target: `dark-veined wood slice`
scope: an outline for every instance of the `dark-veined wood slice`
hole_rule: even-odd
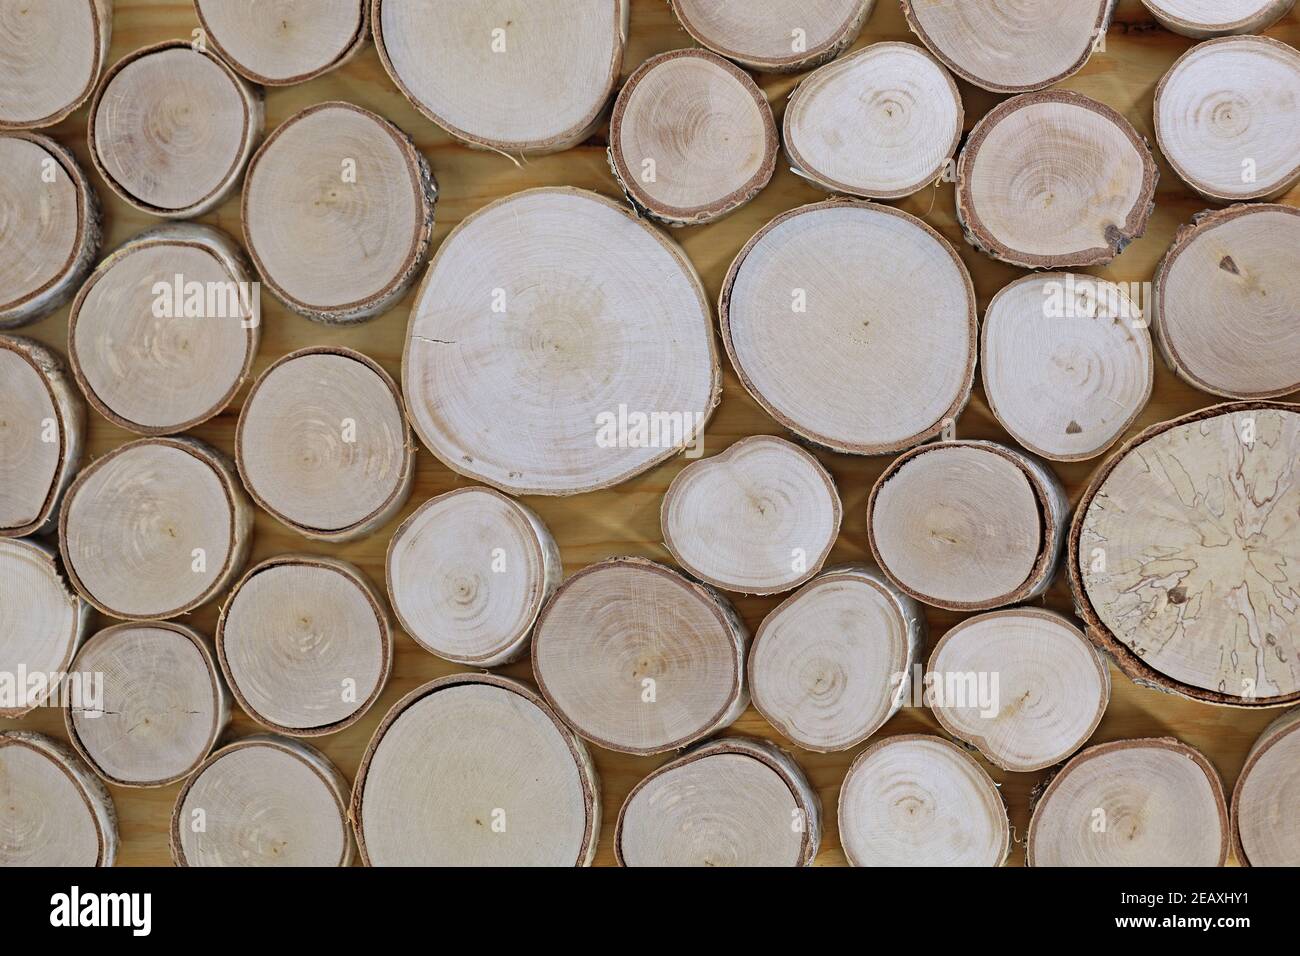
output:
[[[105,67],[111,39],[113,8],[111,0],[0,0],[0,129],[27,129],[51,126],[66,118],[90,97]]]
[[[1300,824],[1295,811],[1300,802],[1300,707],[1284,713],[1266,728],[1252,746],[1232,794],[1231,822],[1235,856],[1242,866],[1300,866]]]
[[[854,42],[875,6],[875,0],[747,0],[741,3],[712,0],[670,0],[670,4],[681,24],[694,39],[715,52],[755,70],[780,73],[798,72],[815,66],[837,56]]]
[[[1257,34],[1287,14],[1294,6],[1296,0],[1142,0],[1145,6],[1161,25],[1174,32],[1197,39],[1239,34]]]
[[[265,86],[285,86],[303,82],[343,65],[364,45],[368,35],[370,0],[193,0],[207,42],[247,79]]]

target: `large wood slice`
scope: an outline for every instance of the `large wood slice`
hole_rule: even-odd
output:
[[[713,0],[670,0],[670,4],[681,24],[694,39],[715,52],[756,70],[779,73],[800,72],[836,57],[854,42],[875,6],[875,0],[747,0],[743,3],[720,3]]]
[[[1238,862],[1244,866],[1300,866],[1300,829],[1295,810],[1300,801],[1300,707],[1284,713],[1264,730],[1251,748],[1232,795],[1231,821],[1234,850]]]
[[[1161,25],[1174,32],[1197,39],[1239,34],[1258,34],[1287,14],[1294,6],[1296,0],[1143,0],[1144,5]]]
[[[27,129],[51,126],[66,118],[90,97],[106,65],[111,39],[113,12],[113,0],[0,0],[0,129]]]
[[[285,86],[304,82],[341,66],[363,47],[369,34],[370,0],[277,0],[273,4],[254,0],[194,0],[195,9],[207,42],[240,73],[253,82],[269,86]]]

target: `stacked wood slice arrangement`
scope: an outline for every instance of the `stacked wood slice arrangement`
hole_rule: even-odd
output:
[[[1146,7],[1161,25],[1174,32],[1197,39],[1239,34],[1258,34],[1287,14],[1294,6],[1296,0],[1141,0]]]
[[[368,37],[370,0],[279,0],[275,3],[231,3],[220,0],[193,0],[206,42],[249,81],[266,86],[286,86],[304,82],[343,65],[364,45]]]
[[[1300,716],[1300,708],[1285,712],[1265,729],[1252,747],[1232,795],[1231,823],[1236,859],[1244,866],[1300,866],[1300,830],[1297,826],[1294,813],[1297,792],[1300,788]]]
[[[0,130],[44,128],[62,121],[90,98],[106,65],[112,33],[113,0],[44,0],[38,4],[22,0],[2,0],[0,8]]]
[[[755,70],[780,73],[799,72],[837,56],[855,41],[875,6],[875,0],[752,0],[743,5],[714,3],[709,0],[669,0],[681,24],[695,40],[717,53]]]

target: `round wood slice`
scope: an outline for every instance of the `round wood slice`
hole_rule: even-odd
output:
[[[1300,797],[1300,707],[1286,712],[1267,727],[1252,747],[1232,794],[1231,821],[1235,855],[1242,866],[1300,866],[1300,830],[1295,811]]]
[[[1011,836],[1006,807],[994,782],[975,759],[959,746],[939,737],[919,734],[906,734],[883,739],[860,753],[845,775],[839,797],[839,834],[845,854],[852,866],[880,867],[895,866],[1001,867],[1010,852]]]
[[[104,69],[111,41],[113,0],[0,0],[0,129],[27,129],[51,126],[66,118],[90,97]],[[0,168],[9,168],[7,163],[0,161]]]
[[[1173,32],[1197,39],[1237,34],[1259,34],[1294,8],[1295,0],[1143,0],[1144,4],[1159,23]]]
[[[703,743],[656,769],[633,788],[620,809],[614,839],[618,864],[631,867],[780,867],[811,865],[821,843],[822,811],[819,798],[802,769],[789,753],[763,739],[728,737]]]
[[[600,822],[599,783],[587,748],[529,686],[514,680],[485,673],[451,675],[420,686],[392,707],[368,745],[355,780],[350,811],[363,862],[372,866],[589,866],[594,858]]]
[[[694,47],[660,54],[645,61],[627,80],[614,105],[609,132],[611,168],[628,198],[646,215],[672,225],[695,225],[713,221],[746,204],[768,184],[775,169],[778,141],[773,115],[764,93],[747,74],[723,58]]]
[[[829,200],[785,212],[763,227],[738,254],[725,278],[718,305],[724,345],[743,386],[775,420],[813,443],[847,454],[888,454],[939,435],[946,421],[956,417],[969,400],[976,362],[976,299],[970,277],[954,249],[929,225],[899,209],[847,200]]]
[[[240,739],[214,752],[184,784],[173,809],[170,827],[171,856],[176,866],[244,867],[251,866],[298,867],[350,867],[356,852],[346,816],[350,790],[347,780],[321,752],[303,743],[270,734],[258,734]]]
[[[527,651],[536,617],[559,584],[564,574],[559,550],[548,529],[531,509],[493,489],[470,487],[457,489],[427,501],[402,523],[389,544],[386,567],[387,588],[401,628],[428,651],[452,662],[479,667],[493,667],[516,660]]]
[[[335,101],[314,105],[288,119],[270,135],[250,163],[241,209],[246,246],[265,284],[288,308],[310,319],[329,324],[360,322],[378,316],[398,303],[427,261],[438,189],[429,165],[406,134],[383,118],[353,104]]]
[[[230,699],[206,638],[191,628],[168,622],[123,623],[100,631],[86,642],[74,659],[73,670],[99,676],[103,702],[99,708],[71,707],[65,711],[65,722],[71,743],[101,777],[116,785],[128,787],[161,787],[189,776],[207,757],[230,719]]]
[[[403,382],[413,426],[431,452],[451,470],[513,494],[570,495],[615,485],[702,441],[703,427],[720,399],[720,368],[709,307],[698,275],[680,248],[620,204],[583,190],[561,187],[528,190],[494,202],[461,221],[441,244],[412,306],[403,365]]]
[[[1080,613],[1089,626],[1089,636],[1115,659],[1121,670],[1138,683],[1212,703],[1242,706],[1279,706],[1300,700],[1300,609],[1292,596],[1300,585],[1300,406],[1274,403],[1236,403],[1211,407],[1149,428],[1125,444],[1096,472],[1077,506],[1068,548],[1070,581]]]
[[[1077,751],[1097,728],[1109,702],[1111,687],[1107,665],[1080,629],[1065,616],[1039,608],[1023,607],[986,613],[963,621],[940,638],[930,657],[927,671],[935,677],[931,709],[944,730],[976,747],[994,765],[1013,772],[1030,772],[1053,766]],[[978,701],[978,688],[968,682],[988,675],[993,701]]]
[[[1018,443],[1039,456],[1060,461],[1076,461],[1095,457],[1119,439],[1146,406],[1154,381],[1153,345],[1142,308],[1118,285],[1086,274],[1043,273],[1022,277],[999,291],[988,305],[982,326],[980,366],[986,400],[995,417]]]
[[[285,86],[303,82],[342,66],[364,45],[368,34],[369,0],[278,0],[272,4],[253,0],[193,0],[207,42],[242,75],[256,83],[269,86]]]
[[[1154,205],[1158,169],[1146,141],[1121,114],[1100,102],[1071,91],[1053,90],[1013,97],[991,110],[970,133],[958,163],[957,214],[968,242],[989,256],[1024,268],[1037,269],[1107,265],[1145,230]]]
[[[807,751],[828,752],[850,749],[868,738],[902,707],[926,632],[924,614],[916,602],[896,588],[873,567],[857,564],[834,567],[818,576],[770,612],[756,631],[748,662],[748,674],[754,707],[783,735]]]
[[[263,93],[243,80],[222,59],[178,39],[138,49],[110,67],[91,104],[87,140],[95,166],[111,189],[128,204],[159,217],[186,219],[211,211],[237,188],[264,127]]]
[[[212,227],[194,223],[172,223],[141,233],[118,248],[98,265],[74,301],[69,318],[69,359],[79,387],[96,410],[117,425],[140,434],[158,435],[184,431],[215,416],[226,408],[248,376],[260,339],[260,294],[241,249],[230,236]]]
[[[838,535],[843,509],[832,477],[813,455],[786,440],[769,436],[752,436],[735,443],[722,453],[690,464],[676,476],[664,497],[660,511],[664,543],[679,565],[694,577],[716,587],[745,594],[772,594],[791,590],[819,573]]]
[[[59,519],[59,544],[69,577],[80,594],[102,612],[126,620],[166,619],[188,612],[223,591],[239,573],[248,557],[254,512],[229,461],[218,451],[190,437],[140,439],[114,449],[82,469],[67,493]]]
[[[719,3],[712,0],[670,0],[670,4],[682,25],[694,39],[715,52],[756,70],[780,73],[799,72],[834,58],[855,41],[874,7],[876,0],[749,0],[745,3]]]
[[[588,740],[610,750],[643,755],[678,749],[724,728],[736,720],[748,705],[744,661],[748,634],[732,607],[716,593],[665,567],[641,558],[615,558],[586,567],[568,578],[542,610],[533,638],[532,667],[543,695],[565,722]]]
[[[1070,503],[1056,478],[1045,465],[1016,450],[988,441],[954,441],[918,448],[896,459],[875,482],[868,503],[868,533],[873,556],[890,580],[911,596],[933,606],[961,611],[986,610],[1031,599],[1045,592],[1054,577],[1065,535]]]
[[[216,634],[216,656],[232,693],[242,709],[261,725],[293,736],[318,736],[335,733],[351,725],[370,709],[385,687],[392,668],[393,638],[388,614],[382,599],[361,571],[349,563],[325,557],[292,554],[271,558],[250,569],[235,587],[221,613]]]
[[[395,84],[421,113],[467,145],[510,153],[548,153],[563,150],[586,139],[598,124],[620,74],[628,28],[630,0],[549,0],[544,6],[529,0],[496,0],[467,4],[457,0],[373,0],[373,32],[380,59]]]
[[[414,448],[397,385],[380,365],[361,353],[348,349],[321,346],[301,349],[277,360],[256,380],[245,401],[236,430],[236,459],[241,477],[256,503],[285,525],[310,539],[339,542],[356,539],[374,532],[396,515],[409,497],[414,473]]]
[[[1224,866],[1228,855],[1229,833],[1227,806],[1219,773],[1198,750],[1169,737],[1113,741],[1088,748],[1066,763],[1051,779],[1035,805],[1027,836],[1026,859],[1027,866],[1204,867]]]
[[[0,828],[0,868],[23,866],[58,867],[113,867],[118,845],[117,817],[108,789],[70,748],[57,740],[41,734],[13,730],[0,733],[0,805],[6,809]]]

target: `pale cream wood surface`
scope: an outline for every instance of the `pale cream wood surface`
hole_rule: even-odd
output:
[[[287,85],[313,78],[341,64],[366,42],[370,0],[195,0],[196,11],[206,33],[206,38],[232,66],[251,81],[265,85]]]
[[[1261,32],[1294,8],[1295,0],[1142,0],[1161,24],[1177,33],[1199,39],[1231,34],[1252,34]]]
[[[3,0],[0,4],[0,129],[45,127],[62,120],[90,96],[104,68],[109,49],[112,23],[112,0],[42,0],[37,4],[27,0]]]

